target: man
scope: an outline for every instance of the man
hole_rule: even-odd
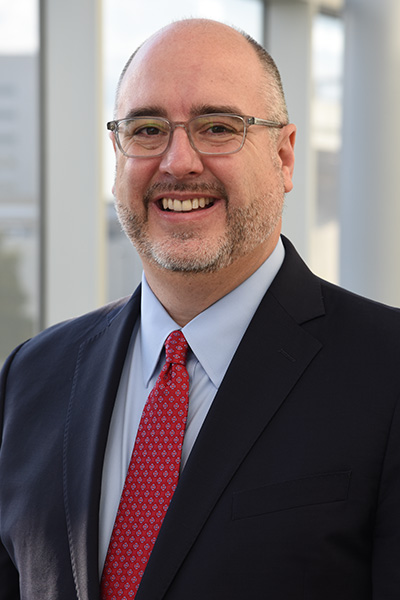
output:
[[[51,600],[117,598],[184,600],[282,599],[335,600],[398,599],[400,592],[400,424],[397,406],[400,395],[400,312],[352,295],[311,275],[288,240],[279,238],[284,194],[292,189],[295,129],[288,121],[279,76],[271,59],[249,39],[225,25],[205,20],[187,20],[166,27],[142,45],[121,74],[114,121],[108,124],[116,155],[115,199],[120,221],[142,258],[144,273],[142,287],[130,298],[46,331],[17,350],[5,365],[2,381],[3,436],[0,457],[0,600]],[[145,481],[134,511],[120,497],[132,483],[131,454],[142,462],[141,414],[163,364],[163,342],[175,329],[183,333],[190,350],[180,369],[189,375],[189,405],[181,455],[173,457],[179,462],[180,480],[171,491],[151,546],[126,541],[125,530],[155,525],[142,520],[139,504],[155,501]],[[136,551],[134,562],[142,565],[138,576],[129,562]]]

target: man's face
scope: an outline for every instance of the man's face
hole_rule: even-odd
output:
[[[267,257],[275,245],[279,234],[284,192],[290,190],[293,159],[294,127],[290,126],[278,131],[256,126],[249,129],[244,147],[236,154],[217,156],[200,155],[191,147],[186,133],[181,127],[175,130],[170,147],[164,156],[149,158],[127,158],[117,150],[117,165],[114,191],[119,218],[127,234],[138,250],[146,271],[146,265],[187,272],[210,272],[224,268],[239,258],[248,256],[258,261]],[[145,44],[133,60],[122,83],[117,118],[123,118],[138,110],[142,114],[163,116],[172,121],[186,121],[195,115],[213,112],[227,112],[270,119],[272,114],[268,109],[266,98],[261,89],[264,73],[254,51],[240,35],[223,26],[215,28],[183,27],[178,24]],[[164,205],[183,207],[190,210],[165,209]]]

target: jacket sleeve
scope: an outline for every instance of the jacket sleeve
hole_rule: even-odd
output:
[[[393,600],[400,597],[400,467],[400,397],[393,415],[391,429],[386,449],[385,457],[383,462],[379,495],[377,501],[377,507],[374,534],[372,576],[373,600]]]
[[[1,524],[2,508],[0,502],[0,600],[20,600],[19,585],[19,577],[18,572],[1,540]],[[10,356],[7,360],[0,374],[0,460],[1,458],[1,445],[3,426],[3,417],[6,377],[12,361],[19,348],[17,348]],[[1,476],[0,478],[0,486],[1,484]]]
[[[19,580],[18,573],[7,553],[0,541],[0,600],[20,600],[19,587]]]

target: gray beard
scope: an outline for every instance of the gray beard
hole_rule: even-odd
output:
[[[194,192],[207,191],[225,199],[227,211],[227,224],[225,233],[209,247],[200,243],[201,247],[195,254],[183,251],[187,242],[197,237],[196,232],[191,231],[174,233],[169,240],[162,242],[155,242],[149,238],[147,230],[147,208],[150,196],[157,190],[152,188],[144,199],[146,210],[146,217],[141,217],[131,211],[116,200],[115,206],[122,228],[137,250],[140,256],[160,267],[169,271],[194,274],[215,272],[230,265],[237,259],[249,253],[268,238],[274,230],[282,214],[284,191],[282,180],[281,189],[259,198],[246,207],[239,207],[229,210],[229,201],[226,196],[225,190],[204,184],[187,186],[162,186],[162,191],[166,192],[181,190]]]

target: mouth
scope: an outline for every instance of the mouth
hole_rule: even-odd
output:
[[[192,198],[181,200],[175,198],[165,197],[160,199],[158,203],[160,208],[164,211],[175,212],[186,212],[197,211],[209,208],[214,205],[214,199],[207,197]]]

